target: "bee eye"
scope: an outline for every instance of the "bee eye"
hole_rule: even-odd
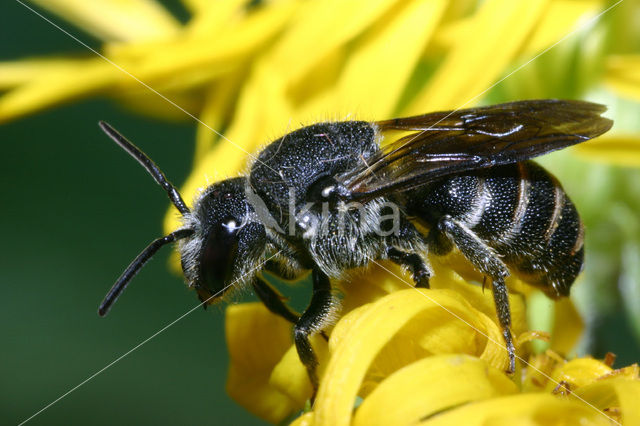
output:
[[[201,280],[200,285],[210,292],[210,296],[220,296],[225,289],[231,282],[235,260],[238,250],[238,234],[241,227],[239,222],[233,218],[228,218],[217,224],[212,227],[202,251],[200,262],[201,271],[200,276]]]

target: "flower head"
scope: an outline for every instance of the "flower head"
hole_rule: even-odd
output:
[[[457,274],[441,270],[434,280],[432,291],[409,288],[409,279],[393,268],[391,278],[385,265],[344,286],[345,306],[352,309],[338,321],[327,342],[317,337],[313,343],[321,358],[321,378],[319,391],[312,410],[301,412],[312,391],[304,368],[298,359],[290,335],[290,325],[270,313],[260,303],[231,306],[227,310],[227,340],[232,359],[227,389],[235,399],[261,418],[276,423],[301,413],[293,425],[386,424],[487,424],[498,421],[537,424],[609,424],[611,420],[633,425],[640,413],[634,399],[640,397],[640,378],[637,364],[616,370],[606,362],[584,357],[566,361],[554,348],[533,356],[529,344],[532,338],[549,339],[546,335],[527,331],[523,296],[511,295],[514,329],[520,359],[524,361],[513,378],[503,373],[508,361],[499,329],[494,318],[491,295],[466,282]]]

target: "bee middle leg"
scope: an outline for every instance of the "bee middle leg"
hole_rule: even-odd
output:
[[[290,308],[286,303],[287,298],[284,296],[275,288],[262,276],[258,275],[254,280],[252,284],[255,293],[260,300],[270,312],[279,316],[291,323],[295,325],[300,318],[300,315]],[[328,341],[329,337],[324,331],[320,331],[320,333],[325,340]],[[277,277],[281,278],[278,274]]]
[[[515,351],[511,331],[511,318],[509,302],[505,279],[509,274],[507,267],[497,256],[495,252],[487,245],[472,231],[464,225],[450,216],[445,215],[438,222],[437,231],[447,237],[449,241],[455,245],[477,270],[491,278],[492,282],[492,291],[498,319],[501,327],[509,358],[509,366],[507,372],[512,374],[515,370]],[[437,241],[436,237],[431,241]]]
[[[312,273],[313,285],[313,294],[310,303],[294,326],[294,339],[299,358],[306,368],[313,390],[312,401],[315,396],[319,383],[317,372],[318,360],[315,354],[309,338],[313,333],[320,332],[327,323],[335,305],[330,282],[328,276],[318,269],[313,269]]]
[[[388,259],[397,264],[408,267],[412,274],[416,287],[423,288],[429,288],[429,280],[431,273],[427,265],[424,261],[421,256],[415,253],[406,252],[391,246],[386,248],[386,255]]]

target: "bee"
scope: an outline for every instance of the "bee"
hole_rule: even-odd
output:
[[[338,305],[330,280],[344,278],[347,272],[387,259],[408,269],[418,287],[428,288],[432,272],[427,254],[441,256],[457,249],[477,271],[489,279],[509,361],[508,372],[516,370],[506,278],[512,273],[555,299],[568,296],[572,284],[584,265],[584,229],[576,209],[556,179],[529,159],[600,136],[611,128],[612,121],[601,116],[606,107],[582,101],[548,99],[524,101],[373,122],[363,121],[322,122],[298,129],[270,143],[255,157],[248,174],[209,185],[189,208],[177,190],[148,156],[103,121],[99,125],[115,142],[138,161],[163,188],[182,216],[181,228],[150,243],[123,272],[100,305],[98,312],[103,317],[136,273],[161,247],[176,241],[186,282],[198,295],[205,307],[223,296],[233,286],[250,286],[269,310],[293,323],[295,346],[314,389],[318,388],[317,361],[309,337],[327,327]],[[288,307],[279,293],[264,279],[263,270],[289,279],[310,270],[313,290],[309,305],[301,316]],[[401,135],[385,142],[385,135],[395,132]]]

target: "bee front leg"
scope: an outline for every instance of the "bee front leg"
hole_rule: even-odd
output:
[[[313,333],[322,331],[322,328],[327,324],[335,306],[334,298],[332,294],[330,281],[327,275],[318,269],[313,269],[312,273],[313,283],[313,294],[309,305],[295,325],[294,328],[294,339],[299,358],[307,370],[308,375],[313,388],[312,401],[317,391],[319,383],[317,372],[318,360],[315,354],[309,338]]]
[[[497,316],[501,327],[509,358],[509,366],[507,372],[512,374],[515,370],[515,349],[510,329],[511,325],[511,318],[509,302],[505,279],[509,274],[507,267],[498,257],[496,253],[473,232],[463,224],[447,215],[438,220],[438,231],[448,238],[470,262],[476,269],[492,279],[492,289]]]

